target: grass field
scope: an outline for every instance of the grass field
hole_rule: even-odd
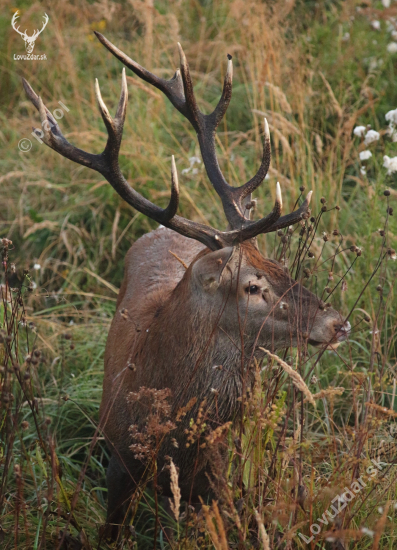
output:
[[[397,546],[396,436],[397,327],[395,286],[396,276],[396,203],[397,143],[394,138],[397,121],[397,100],[397,2],[345,1],[174,0],[35,2],[22,0],[17,4],[2,1],[0,17],[1,72],[0,87],[0,238],[4,239],[0,297],[0,387],[1,391],[0,488],[0,544],[3,549],[230,548],[392,549]],[[267,213],[274,201],[276,181],[281,183],[285,211],[291,210],[301,194],[299,188],[313,189],[312,211],[317,232],[310,248],[316,258],[306,260],[300,274],[306,286],[324,297],[330,287],[332,304],[348,317],[353,328],[350,340],[334,352],[288,350],[287,361],[299,371],[316,400],[317,408],[307,403],[277,362],[265,362],[246,401],[243,433],[231,427],[225,442],[231,459],[222,497],[198,514],[181,505],[178,521],[161,510],[156,518],[153,495],[149,489],[133,504],[134,513],[116,546],[99,539],[106,512],[106,468],[109,457],[102,435],[96,429],[101,394],[104,348],[122,278],[124,257],[132,242],[157,225],[126,205],[100,175],[62,158],[32,136],[32,126],[40,127],[40,116],[25,96],[20,77],[26,78],[51,111],[62,109],[60,126],[70,142],[90,152],[101,152],[107,136],[94,96],[94,80],[98,77],[103,97],[112,113],[119,98],[122,66],[96,39],[92,31],[98,30],[128,55],[158,75],[170,78],[178,64],[176,43],[180,41],[188,58],[200,106],[207,113],[218,103],[229,53],[234,57],[233,99],[217,134],[218,160],[228,181],[237,186],[256,173],[261,158],[263,117],[268,119],[273,144],[270,174],[256,195],[258,213]],[[127,71],[130,95],[121,154],[121,168],[132,187],[157,204],[166,206],[170,191],[170,158],[175,155],[181,188],[180,215],[224,229],[223,209],[205,174],[203,164],[190,160],[200,156],[195,132],[160,93]],[[23,40],[11,27],[11,17],[19,9],[21,29],[39,28],[45,11],[51,20],[37,40],[34,52],[48,59],[35,61],[13,59],[26,51]],[[261,250],[270,257],[285,256],[294,275],[294,258],[300,242],[297,229],[283,248],[275,235],[260,238]],[[331,504],[361,476],[364,484],[346,498],[339,514]],[[22,151],[20,141],[30,138],[32,149]]]

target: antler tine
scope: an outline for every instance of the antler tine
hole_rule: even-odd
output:
[[[125,68],[122,69],[122,81],[120,97],[115,116],[116,117],[112,118],[102,98],[98,81],[98,79],[95,79],[95,93],[102,118],[108,131],[109,140],[110,140],[105,151],[110,150],[112,146],[116,146],[118,152],[121,142],[128,98],[128,91]]]
[[[120,98],[115,117],[115,120],[118,125],[121,124],[123,125],[125,120],[127,103],[128,101],[128,89],[125,69],[123,66],[122,75],[122,82]]]
[[[268,230],[264,231],[266,233],[273,232],[297,223],[310,215],[310,211],[309,207],[313,191],[310,191],[307,195],[305,199],[300,208],[293,212],[289,214],[283,216],[278,219]]]
[[[39,96],[35,93],[33,89],[27,81],[22,77],[22,82],[26,93],[29,99],[38,111],[39,107],[40,100]],[[44,106],[45,111],[47,120],[51,125],[51,126],[55,128],[57,132],[61,132],[60,131],[59,127],[55,119],[49,110]]]
[[[95,80],[95,93],[99,108],[102,118],[108,131],[114,133],[114,125],[113,120],[107,108],[107,107],[102,98],[98,81],[97,77]]]
[[[218,195],[222,201],[224,212],[231,229],[242,228],[247,221],[243,214],[244,209],[236,196],[235,189],[227,183],[219,166],[216,153],[215,142],[215,132],[217,127],[225,114],[231,98],[232,88],[232,63],[231,56],[228,56],[228,68],[226,73],[222,95],[217,106],[211,114],[205,115],[198,109],[194,94],[189,68],[186,57],[180,44],[178,42],[178,46],[180,57],[180,66],[186,104],[186,111],[185,116],[189,120],[196,131],[204,164],[209,179]]]
[[[143,80],[154,86],[164,93],[174,106],[185,116],[187,116],[185,106],[186,106],[184,97],[182,80],[178,70],[172,79],[168,80],[158,77],[137,63],[115,46],[100,33],[94,30],[94,33],[100,42],[118,59],[127,67]]]
[[[228,54],[227,57],[228,61],[226,73],[221,97],[216,107],[212,113],[208,115],[204,115],[198,108],[194,93],[189,67],[185,54],[180,43],[178,41],[178,47],[180,59],[180,68],[183,84],[184,94],[189,116],[185,115],[192,124],[198,133],[214,133],[217,127],[225,114],[230,102],[232,94],[232,83],[233,73],[232,56]]]
[[[199,132],[202,121],[202,114],[198,108],[194,93],[192,80],[191,79],[189,68],[184,52],[180,43],[178,42],[178,47],[180,59],[180,69],[183,82],[185,100],[187,107],[188,119],[192,124],[196,131]]]
[[[282,205],[281,189],[279,183],[277,183],[276,190],[276,201],[272,212],[267,216],[258,221],[252,222],[241,230],[230,231],[227,235],[229,236],[229,241],[236,243],[255,238],[257,235],[276,231],[294,224],[306,218],[310,215],[310,211],[309,207],[312,195],[312,191],[309,192],[299,209],[291,213],[281,217],[280,216]]]
[[[276,198],[274,206],[272,212],[263,218],[259,220],[250,222],[246,227],[242,228],[239,232],[239,240],[242,241],[253,238],[260,234],[269,232],[271,227],[275,224],[280,217],[282,208],[282,199],[281,190],[279,182],[277,182],[276,187]]]
[[[232,89],[233,71],[232,56],[229,54],[227,54],[228,63],[227,66],[227,70],[225,75],[223,88],[222,95],[214,111],[208,116],[208,120],[212,120],[214,130],[216,129],[223,118],[226,112],[231,100],[232,94]]]
[[[45,143],[51,147],[53,147],[52,133],[51,132],[48,121],[47,116],[47,111],[42,100],[40,96],[38,98],[38,108],[40,116],[42,126],[44,134],[44,139]]]
[[[171,220],[176,214],[178,208],[179,202],[179,187],[178,176],[175,161],[174,155],[172,155],[171,160],[171,195],[169,204],[166,209],[166,217]]]
[[[262,161],[258,171],[253,178],[243,185],[235,190],[235,192],[239,197],[240,201],[244,199],[248,195],[258,188],[263,181],[266,176],[270,166],[271,158],[271,150],[270,135],[268,123],[266,117],[264,120],[264,137],[263,152]]]
[[[83,165],[100,171],[96,166],[101,163],[100,155],[94,155],[86,152],[72,145],[66,140],[61,131],[59,126],[50,112],[45,106],[40,98],[26,80],[22,78],[23,85],[28,97],[35,107],[39,111],[43,127],[44,136],[41,136],[39,130],[33,127],[33,131],[42,138],[45,144],[63,156],[73,161]],[[49,132],[46,132],[46,128],[50,124]]]
[[[118,164],[118,155],[121,142],[123,129],[126,113],[126,108],[128,100],[128,91],[125,68],[122,69],[122,84],[120,98],[114,120],[110,115],[106,105],[103,101],[97,78],[95,82],[95,91],[100,111],[108,132],[108,142],[104,151],[104,155],[109,155],[115,159]],[[172,156],[171,181],[171,195],[169,205],[162,211],[161,218],[162,223],[166,223],[174,217],[177,211],[179,203],[179,186],[177,173],[174,156]]]

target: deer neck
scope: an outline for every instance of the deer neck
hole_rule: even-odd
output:
[[[234,404],[241,393],[243,385],[241,352],[238,344],[231,342],[230,336],[219,327],[220,308],[212,300],[207,300],[193,292],[189,276],[185,276],[154,316],[149,326],[143,333],[143,340],[136,363],[140,366],[139,386],[170,388],[179,406],[183,406],[193,397],[199,395],[209,395],[218,400],[221,409],[225,410],[224,416],[230,416]]]

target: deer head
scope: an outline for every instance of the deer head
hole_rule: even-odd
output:
[[[12,19],[12,26],[17,33],[21,35],[21,36],[25,42],[25,45],[27,53],[32,53],[34,49],[36,39],[46,26],[49,20],[49,18],[47,14],[44,15],[44,21],[41,30],[36,30],[32,36],[27,35],[26,29],[23,33],[19,31],[19,27],[16,27],[16,22],[19,15],[19,10],[17,10],[14,15]]]
[[[189,294],[198,297],[199,304],[193,304],[192,311],[202,309],[207,312],[213,311],[213,315],[219,317],[211,326],[218,326],[221,331],[240,347],[244,347],[246,358],[257,352],[260,345],[271,350],[299,346],[305,347],[307,343],[318,346],[323,345],[333,349],[346,339],[351,326],[343,321],[341,315],[293,279],[282,265],[273,260],[266,259],[262,256],[254,243],[248,241],[238,246],[224,248],[214,252],[201,254],[192,264],[191,269]],[[229,354],[224,350],[221,354],[226,358]]]
[[[312,192],[308,193],[301,206],[291,213],[282,215],[282,199],[280,186],[277,182],[275,203],[270,213],[259,220],[250,220],[251,195],[263,181],[269,168],[271,156],[269,128],[265,118],[264,123],[264,141],[262,161],[258,171],[250,180],[239,187],[232,187],[226,181],[217,161],[215,146],[215,131],[226,112],[232,93],[232,59],[229,55],[222,95],[214,111],[206,116],[198,108],[186,57],[179,43],[180,67],[170,80],[159,78],[128,57],[100,34],[96,32],[98,38],[107,49],[142,79],[162,91],[178,111],[189,120],[196,132],[207,174],[222,203],[228,226],[226,232],[178,216],[179,186],[174,156],[171,163],[171,198],[165,210],[155,205],[132,188],[122,175],[118,161],[128,98],[125,68],[122,73],[121,94],[115,117],[112,118],[102,98],[97,79],[95,89],[99,108],[108,133],[108,139],[104,151],[99,155],[90,154],[75,147],[66,140],[54,118],[28,83],[23,80],[27,95],[39,111],[44,132],[44,142],[64,157],[101,173],[125,201],[140,212],[168,228],[204,244],[209,250],[192,264],[186,275],[190,286],[200,290],[204,299],[208,298],[210,310],[214,303],[221,303],[222,299],[214,301],[214,296],[227,296],[222,321],[225,331],[237,326],[241,328],[241,319],[245,319],[245,326],[250,334],[268,334],[266,338],[273,349],[297,344],[302,338],[314,344],[336,345],[347,337],[350,325],[344,322],[339,313],[325,306],[318,298],[292,279],[278,263],[264,258],[256,246],[256,235],[278,231],[310,217],[309,206]],[[251,339],[252,346],[260,337],[256,336]],[[236,314],[240,317],[236,325]],[[236,298],[239,305],[236,312]]]

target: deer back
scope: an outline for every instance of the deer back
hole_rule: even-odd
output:
[[[129,392],[139,390],[143,376],[143,385],[150,385],[149,379],[148,372],[144,370],[138,378],[134,358],[141,343],[150,329],[152,321],[186,272],[184,265],[189,266],[194,258],[205,248],[201,243],[185,237],[165,228],[160,228],[143,236],[133,244],[126,256],[124,277],[117,301],[117,309],[109,332],[105,354],[105,370],[103,388],[103,397],[101,405],[101,417],[105,417],[105,433],[112,434],[112,440],[124,441],[131,421],[130,413],[125,404]],[[153,387],[163,387],[160,379],[161,373],[159,368],[157,384],[151,373]]]

